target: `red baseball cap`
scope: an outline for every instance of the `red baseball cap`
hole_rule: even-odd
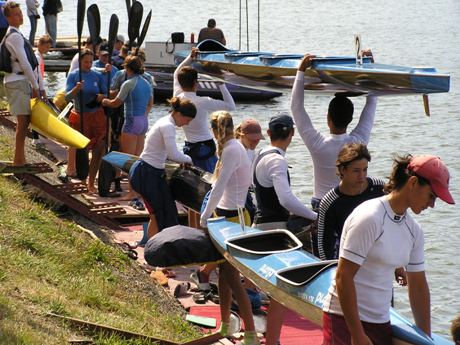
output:
[[[449,190],[449,183],[450,175],[446,166],[439,157],[428,155],[422,155],[420,156],[414,156],[410,161],[408,168],[411,171],[424,178],[429,182],[432,189],[436,196],[447,203],[452,204],[456,204]]]
[[[262,130],[260,125],[257,120],[250,118],[243,120],[241,124],[241,132],[246,136],[252,140],[261,139],[265,139],[262,133]]]

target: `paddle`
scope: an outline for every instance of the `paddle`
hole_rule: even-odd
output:
[[[100,196],[107,196],[110,192],[110,186],[115,176],[115,169],[108,163],[103,160],[102,161],[99,168],[98,181],[98,191]],[[109,59],[108,63],[111,63],[111,57],[116,39],[119,24],[119,20],[116,14],[112,14],[109,25],[108,47],[108,51]],[[110,133],[110,125],[109,116],[106,116],[106,134],[105,153],[108,153],[109,150],[108,145]],[[107,98],[111,98],[110,97],[111,71],[107,75]]]
[[[129,45],[130,50],[134,42],[138,37],[143,14],[143,7],[141,3],[137,1],[136,1],[132,3],[129,14],[128,30],[129,44]]]
[[[138,44],[135,51],[134,55],[138,55],[138,52],[141,45],[142,45],[147,33],[150,23],[152,14],[152,10],[150,10],[144,22],[142,30],[138,38]]]
[[[96,58],[95,53],[96,55],[96,46],[99,40],[100,36],[101,21],[98,6],[95,4],[93,4],[89,6],[87,10],[88,26],[90,34],[91,41],[93,49],[94,58]]]
[[[79,79],[80,83],[84,81],[82,80],[81,61],[81,39],[83,27],[85,12],[86,4],[85,0],[78,0],[77,9],[77,25],[78,45],[79,57],[78,61],[79,67]],[[83,181],[88,176],[89,168],[88,150],[85,148],[83,149],[77,149],[75,158],[76,168],[77,177]],[[79,92],[80,116],[80,132],[83,134],[84,123],[83,118],[83,92],[82,88]]]

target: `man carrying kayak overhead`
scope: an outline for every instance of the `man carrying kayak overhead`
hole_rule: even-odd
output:
[[[197,115],[188,125],[183,127],[183,129],[186,139],[183,152],[192,158],[193,164],[208,172],[213,173],[217,162],[216,147],[209,125],[210,115],[212,112],[221,110],[226,111],[232,111],[236,109],[234,101],[225,84],[219,85],[223,100],[215,99],[208,97],[197,96],[196,92],[198,87],[198,74],[196,70],[189,66],[195,58],[198,51],[196,48],[192,48],[191,54],[177,67],[174,73],[174,96],[181,98],[188,99],[194,103],[197,109]]]
[[[325,194],[339,183],[335,163],[340,149],[347,143],[359,143],[368,144],[374,120],[377,103],[377,97],[368,95],[357,126],[348,134],[347,129],[353,118],[354,107],[352,102],[346,97],[337,95],[330,101],[327,116],[327,122],[329,129],[329,135],[322,134],[314,126],[304,106],[304,76],[306,69],[311,67],[314,55],[306,54],[299,65],[292,91],[291,102],[291,111],[300,136],[310,152],[313,161],[314,175],[314,190],[311,202],[314,211],[318,208],[321,200]],[[314,254],[318,256],[316,236],[312,236]],[[366,56],[373,56],[369,50],[362,53]]]

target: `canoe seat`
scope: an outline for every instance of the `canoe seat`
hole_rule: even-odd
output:
[[[315,277],[322,272],[328,268],[336,266],[338,262],[337,260],[327,260],[325,261],[321,261],[283,269],[277,272],[276,275],[277,279],[279,279],[291,285],[297,286],[301,286],[306,284]]]
[[[298,249],[302,247],[302,244],[290,231],[280,229],[270,230],[260,232],[250,233],[225,240],[229,250],[234,249],[252,254],[261,255],[268,255],[270,254],[286,252]]]

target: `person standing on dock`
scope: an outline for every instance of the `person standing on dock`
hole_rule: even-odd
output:
[[[381,345],[392,344],[392,331],[390,321],[390,309],[392,297],[394,272],[397,267],[406,267],[409,301],[416,326],[422,330],[427,336],[431,336],[430,293],[425,273],[424,254],[424,232],[411,214],[419,214],[428,208],[433,208],[437,197],[449,204],[455,203],[449,189],[449,171],[440,158],[430,155],[410,156],[395,156],[391,177],[385,189],[389,194],[382,197],[365,201],[352,212],[345,222],[341,237],[338,267],[323,304],[323,345],[342,344],[366,344]]]
[[[37,21],[40,17],[38,13],[38,10],[39,4],[37,0],[26,0],[27,9],[27,13],[30,23],[30,28],[29,41],[32,46],[34,46],[35,36],[37,25]]]
[[[166,180],[165,165],[167,159],[180,163],[191,165],[192,161],[190,157],[182,153],[177,149],[176,140],[176,127],[181,127],[189,123],[196,115],[196,108],[194,104],[188,100],[174,97],[168,101],[171,107],[170,114],[166,115],[155,122],[146,135],[144,147],[139,159],[135,162],[130,170],[129,179],[133,190],[142,196],[150,218],[148,226],[148,238],[150,238],[165,228],[179,224],[176,205],[170,189]]]
[[[91,150],[91,159],[89,165],[89,171],[87,187],[89,193],[96,194],[95,179],[104,153],[106,136],[106,117],[103,109],[100,103],[107,92],[107,87],[102,74],[92,69],[93,57],[93,51],[84,48],[81,52],[81,69],[83,81],[79,80],[79,70],[77,69],[68,74],[66,85],[66,93],[65,97],[66,101],[73,100],[75,105],[70,114],[69,119],[69,125],[80,132],[91,140],[87,148]],[[67,176],[73,176],[76,172],[75,159],[76,151],[73,147],[68,149],[68,157]],[[80,117],[83,112],[84,120],[84,128],[80,129]],[[83,92],[83,104],[80,104],[79,92]]]
[[[43,7],[42,6],[46,29],[46,33],[51,37],[52,41],[52,47],[55,48],[57,40],[57,25],[58,13],[63,11],[61,0],[44,0]]]
[[[368,95],[357,126],[348,134],[347,129],[353,118],[354,107],[352,102],[346,97],[337,95],[330,101],[327,116],[327,124],[329,128],[329,135],[324,135],[315,128],[304,106],[304,79],[305,71],[311,66],[314,55],[306,54],[299,65],[292,91],[291,102],[291,111],[300,136],[307,147],[312,157],[314,172],[314,190],[311,204],[314,210],[318,209],[321,200],[325,194],[339,183],[335,163],[339,152],[344,144],[354,142],[368,144],[374,121],[377,103],[377,97]],[[315,234],[312,238],[312,245],[315,255],[318,256],[317,239]],[[369,50],[362,53],[367,56],[373,56]]]
[[[224,45],[226,45],[226,40],[224,34],[222,30],[216,27],[216,23],[215,19],[210,18],[208,21],[207,27],[202,28],[199,33],[198,39],[198,43],[202,42],[203,40],[210,39],[216,40]]]
[[[116,37],[116,41],[115,41],[112,53],[112,58],[120,54],[120,51],[124,44],[125,40],[124,36],[120,34],[119,33]]]
[[[38,62],[34,54],[32,47],[20,32],[19,28],[23,23],[23,15],[19,4],[13,1],[9,1],[4,6],[4,14],[9,24],[9,26],[3,42],[11,55],[11,72],[6,74],[4,78],[4,85],[11,114],[17,117],[16,135],[15,144],[14,165],[19,166],[26,164],[25,153],[25,139],[30,121],[31,109],[30,103],[31,99],[39,97],[44,90],[41,76],[34,73],[34,70],[38,67]]]
[[[253,181],[257,203],[257,207],[253,227],[263,230],[286,229],[288,217],[292,214],[315,221],[318,215],[302,203],[292,192],[287,161],[284,157],[294,135],[294,123],[292,117],[282,113],[271,117],[267,134],[270,138],[270,145],[262,149],[256,157],[253,166]],[[278,344],[286,308],[276,301],[271,299],[267,317],[266,345],[272,345]]]
[[[213,173],[217,161],[216,150],[216,146],[211,132],[209,128],[209,117],[212,112],[221,110],[232,111],[236,109],[235,103],[225,84],[219,85],[223,100],[219,100],[208,97],[197,96],[196,92],[198,88],[198,74],[196,70],[189,66],[196,57],[198,51],[196,48],[192,48],[191,54],[177,67],[174,73],[174,82],[173,86],[174,96],[191,100],[195,105],[197,109],[197,116],[188,126],[184,126],[183,129],[186,139],[184,149],[184,153],[188,155],[192,158],[193,164],[201,168],[206,171]]]

